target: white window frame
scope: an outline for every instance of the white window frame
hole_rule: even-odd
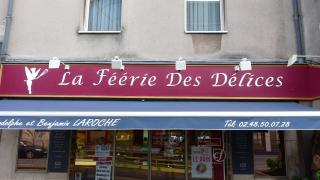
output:
[[[121,17],[120,24],[121,22],[121,27],[119,31],[90,31],[88,30],[89,22],[89,18],[90,8],[91,0],[85,0],[84,18],[83,30],[78,32],[81,33],[94,33],[92,34],[108,33],[112,34],[117,33],[121,33],[122,29],[122,7],[121,10],[121,15],[120,19]],[[122,6],[123,2],[123,0],[121,4]]]
[[[224,0],[185,0],[184,3],[184,20],[185,28],[184,26],[185,32],[186,33],[219,33],[217,34],[222,33],[227,33],[227,31],[225,31],[224,22]],[[220,23],[221,27],[220,31],[188,31],[187,28],[187,1],[219,1],[220,3]]]

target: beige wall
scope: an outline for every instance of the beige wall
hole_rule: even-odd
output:
[[[236,1],[225,1],[225,24],[228,34],[184,34],[184,0],[123,0],[122,33],[118,34],[79,34],[78,31],[81,27],[81,21],[83,13],[84,0],[24,0],[22,1],[15,1],[12,28],[9,44],[9,53],[12,58],[21,58],[25,57],[46,60],[54,56],[73,59],[82,58],[110,58],[116,55],[129,58],[148,58],[157,59],[176,58],[180,56],[193,59],[238,58],[242,57],[271,59],[276,58],[288,59],[295,51],[294,32],[292,18],[291,1],[281,1],[277,0],[259,1],[246,0]]]
[[[316,55],[320,56],[320,1],[318,0],[301,0],[302,4],[302,11],[303,23],[304,37],[306,54],[311,55]]]
[[[9,1],[5,0],[0,0],[0,42],[2,41],[5,27],[5,21],[7,10],[7,2]]]
[[[226,54],[230,53],[233,54],[243,54],[252,57],[250,56],[261,58],[283,58],[285,59],[290,56],[295,52],[294,32],[292,18],[292,6],[291,1],[279,1],[275,0],[263,1],[254,1],[250,0],[234,1],[226,1],[226,7],[227,27],[229,32],[223,39],[223,49]]]

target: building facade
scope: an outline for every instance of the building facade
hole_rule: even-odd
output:
[[[318,58],[313,56],[320,55],[320,1],[284,1],[272,0],[259,2],[247,0],[238,1],[218,0],[138,0],[134,1],[110,0],[29,1],[0,0],[0,20],[1,64],[11,66],[24,66],[28,64],[46,64],[53,59],[57,59],[70,68],[82,66],[99,66],[119,58],[125,66],[136,65],[159,65],[160,69],[174,65],[178,59],[186,60],[187,65],[232,67],[246,58],[254,64],[285,66],[292,54],[306,55],[297,61],[302,64],[317,64]],[[113,159],[110,179],[198,179],[202,178],[213,179],[290,179],[294,177],[311,177],[313,146],[317,132],[309,131],[246,131],[240,132],[210,128],[206,130],[187,129],[154,130],[146,128],[127,130],[102,130],[76,129],[65,131],[64,141],[69,140],[66,172],[50,171],[50,166],[57,162],[52,159],[54,152],[50,152],[55,145],[52,139],[56,138],[55,142],[59,142],[59,131],[38,131],[25,128],[17,130],[2,130],[0,145],[0,161],[6,166],[0,166],[0,179],[94,179],[97,175],[97,160],[92,159],[101,149],[94,149],[105,147]],[[221,101],[231,102],[254,101],[258,102],[271,101],[293,101],[315,108],[320,108],[320,102],[314,98],[277,98],[267,92],[264,98],[246,96],[242,98],[204,97],[200,100],[212,102]],[[0,92],[2,99],[17,99],[24,100],[29,98],[39,100],[75,98],[64,94],[52,96],[31,95],[32,80],[41,78],[39,72],[29,81],[27,95],[10,95]],[[197,152],[208,150],[210,160],[215,153],[214,148],[225,150],[221,155],[222,162],[209,160],[208,166],[200,165],[195,168],[192,160],[197,158]],[[242,167],[233,167],[241,150],[250,151],[248,164],[238,164]],[[150,96],[151,101],[176,100],[187,100],[179,97],[173,98]],[[118,97],[110,95],[106,97],[89,97],[91,99],[107,101]],[[132,98],[132,96],[120,100],[138,100],[145,99],[145,95]],[[235,150],[241,140],[245,141],[245,147]],[[189,95],[188,101],[201,99],[193,95]],[[207,172],[210,174],[195,175],[194,169],[199,172]],[[79,78],[69,83],[80,83]],[[77,100],[88,99],[79,95]]]

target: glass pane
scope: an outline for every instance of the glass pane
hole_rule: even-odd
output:
[[[116,146],[115,169],[115,180],[129,179],[132,180],[143,180],[148,179],[148,131],[138,130],[128,130],[124,131],[116,131]]]
[[[47,168],[47,155],[49,143],[49,132],[47,131],[25,130],[21,130],[19,140],[18,152],[17,169],[27,169],[42,170],[46,170]]]
[[[122,0],[92,0],[90,1],[88,30],[91,31],[120,31],[121,27],[121,12]]]
[[[279,131],[263,131],[259,132],[253,132],[254,154],[255,170],[255,174],[261,176],[284,176],[286,175],[285,170],[284,147],[283,140],[284,142],[283,132]]]
[[[220,14],[220,1],[186,1],[187,5],[186,9],[187,15],[187,31],[220,31],[221,29]]]
[[[112,131],[77,131],[73,132],[72,149],[71,155],[76,156],[71,158],[71,164],[74,165],[70,167],[71,169],[70,179],[78,179],[95,180],[97,167],[98,163],[107,161],[109,163],[107,168],[112,168],[112,146],[113,136]],[[103,146],[104,147],[109,147],[103,151],[99,151],[103,153],[98,154],[98,148]],[[99,160],[97,159],[97,155],[102,158]]]
[[[152,180],[165,180],[163,179],[170,180],[181,180],[185,179],[185,131],[173,130],[175,131],[166,131],[158,130],[156,131],[152,131],[152,154],[151,158],[152,164]]]

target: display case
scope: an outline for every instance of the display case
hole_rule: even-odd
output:
[[[72,143],[70,164],[70,179],[76,179],[78,176],[78,179],[95,180],[96,170],[96,165],[97,163],[95,159],[95,149],[97,145],[107,145],[112,147],[112,137],[108,131],[74,131],[72,135]],[[112,155],[112,148],[110,147],[111,151],[108,153]]]

